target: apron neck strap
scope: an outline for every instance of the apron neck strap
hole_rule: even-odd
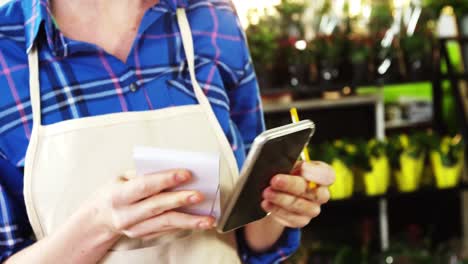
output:
[[[195,68],[195,63],[193,42],[192,35],[189,22],[186,13],[185,9],[181,8],[177,8],[177,17],[178,23],[181,33],[182,38],[182,42],[186,57],[190,76],[195,95],[199,103],[202,107],[206,109],[206,111],[212,112],[210,104],[205,94],[196,79]]]
[[[41,105],[40,107],[41,101],[40,92],[39,71],[38,52],[37,48],[34,44],[28,55],[29,67],[29,82],[30,98],[32,110],[33,118],[33,125],[39,127],[41,126]]]

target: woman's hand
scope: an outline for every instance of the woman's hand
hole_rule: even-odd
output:
[[[261,205],[265,211],[270,213],[270,215],[259,221],[248,224],[245,228],[244,232],[246,240],[250,248],[257,252],[262,252],[271,248],[278,240],[284,231],[285,227],[298,228],[304,227],[315,217],[319,215],[321,205],[327,202],[330,196],[328,188],[334,181],[335,177],[333,169],[325,163],[319,162],[300,162],[295,165],[290,175],[275,175],[272,179],[269,187],[264,190],[263,195],[264,200],[262,201]],[[318,187],[311,190],[307,188],[309,180],[316,183]]]
[[[96,218],[100,224],[106,227],[115,234],[124,234],[129,237],[134,238],[139,238],[154,237],[161,233],[179,229],[208,229],[213,227],[214,222],[214,218],[209,216],[199,216],[176,212],[173,210],[181,207],[195,204],[201,202],[203,198],[202,194],[196,191],[185,191],[167,192],[166,190],[182,185],[190,180],[192,176],[190,172],[185,170],[170,170],[168,171],[137,177],[128,175],[116,181],[105,189],[98,192],[96,197],[91,200],[92,207],[96,214]]]
[[[127,176],[115,180],[108,185],[100,189],[86,202],[57,230],[53,234],[48,236],[29,247],[17,253],[8,259],[6,263],[56,263],[58,259],[63,260],[67,263],[98,263],[123,234],[133,238],[150,238],[172,230],[187,229],[208,229],[213,227],[214,219],[209,216],[198,216],[175,212],[174,209],[201,202],[203,198],[201,193],[194,191],[186,191],[168,192],[167,190],[188,182],[191,178],[190,172],[183,170],[172,170],[138,177]]]
[[[322,204],[326,203],[329,199],[330,195],[328,188],[335,181],[335,175],[333,169],[328,165],[322,162],[299,162],[295,166],[290,175],[277,175],[272,178],[270,186],[264,190],[263,195],[264,199],[261,204],[262,208],[267,212],[271,213],[269,217],[273,218],[277,222],[286,227],[297,228],[303,227],[320,214]],[[317,187],[313,189],[308,188],[308,181],[316,183]]]

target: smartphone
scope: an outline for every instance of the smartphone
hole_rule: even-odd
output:
[[[304,120],[299,122],[268,130],[259,135],[254,141],[241,171],[239,179],[232,193],[217,225],[217,231],[223,233],[228,232],[265,217],[268,214],[261,208],[262,194],[264,189],[268,187],[273,176],[279,174],[288,174],[292,169],[295,163],[298,159],[302,151],[308,144],[315,131],[315,126],[313,122],[309,120]]]

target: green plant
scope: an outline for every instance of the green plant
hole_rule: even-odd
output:
[[[400,170],[401,168],[400,158],[403,153],[405,153],[410,157],[416,159],[424,153],[425,149],[425,135],[420,133],[416,134],[413,134],[409,136],[407,134],[403,134],[398,136],[394,136],[389,138],[386,150],[390,163],[391,167],[394,169]]]
[[[306,2],[301,0],[281,0],[281,2],[276,8],[279,14],[280,20],[280,28],[283,30],[282,35],[284,37],[290,37],[292,29],[298,32],[293,32],[296,36],[294,37],[303,36],[304,34],[304,29],[302,23],[302,17],[304,12],[306,8]]]
[[[431,40],[429,37],[422,34],[417,34],[410,36],[405,36],[401,38],[401,46],[406,55],[408,60],[412,62],[413,61],[421,60],[430,55],[431,51]]]
[[[369,30],[371,34],[375,37],[380,36],[380,37],[384,34],[386,30],[390,28],[393,22],[392,8],[388,0],[378,1],[373,2],[372,6],[372,10],[369,25]]]
[[[320,148],[321,150],[321,157],[325,162],[330,163],[335,159],[341,160],[345,165],[349,167],[353,166],[354,162],[354,157],[357,150],[355,145],[347,141],[343,140],[337,140],[332,143],[330,142],[323,143]]]
[[[279,47],[278,40],[280,33],[278,29],[278,21],[276,17],[270,16],[266,16],[259,19],[258,24],[253,24],[248,27],[246,31],[247,38],[249,43],[251,56],[253,61],[255,65],[258,70],[262,70],[270,68],[274,61]]]
[[[331,36],[324,35],[317,37],[314,41],[316,45],[317,53],[321,60],[325,60],[332,63],[339,63],[342,57],[345,39],[343,34],[338,33]]]
[[[464,142],[460,134],[453,137],[447,137],[449,136],[441,137],[433,134],[432,139],[432,150],[440,154],[441,159],[443,166],[450,167],[455,165],[463,158],[464,146]]]
[[[351,37],[349,40],[350,50],[349,54],[350,58],[350,61],[354,64],[361,64],[367,62],[370,56],[371,50],[371,45],[369,39],[365,37],[355,36],[357,37]]]

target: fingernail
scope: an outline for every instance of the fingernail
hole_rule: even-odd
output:
[[[188,178],[188,174],[185,172],[177,172],[176,175],[176,179],[178,182],[182,182],[187,180]]]
[[[201,197],[198,195],[191,195],[189,198],[189,202],[192,203],[196,203],[201,201]]]
[[[134,237],[134,233],[128,230],[124,230],[120,232],[122,233],[126,236],[130,238],[133,238]]]
[[[276,177],[274,181],[275,185],[279,187],[283,187],[285,183],[285,182],[282,178],[278,177]]]
[[[269,199],[275,198],[274,197],[274,192],[268,189],[266,190],[265,190],[263,194],[264,198]]]

